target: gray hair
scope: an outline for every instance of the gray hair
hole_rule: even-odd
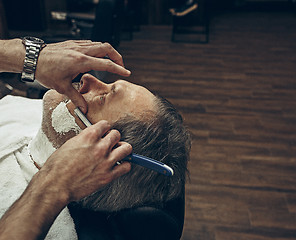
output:
[[[80,203],[83,207],[98,211],[118,211],[122,209],[153,204],[161,205],[170,199],[177,198],[182,193],[186,178],[188,174],[187,165],[189,158],[190,146],[191,146],[189,134],[183,123],[183,119],[171,103],[157,95],[156,102],[157,113],[144,121],[131,116],[127,116],[117,121],[112,127],[120,131],[121,135],[121,141],[126,141],[132,145],[134,153],[140,154],[157,160],[163,162],[173,168],[175,174],[171,177],[168,177],[137,165],[132,165],[131,171],[112,182],[102,189],[87,197],[81,200]]]

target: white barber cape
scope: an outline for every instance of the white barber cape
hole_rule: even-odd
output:
[[[42,115],[42,100],[35,100],[21,97],[11,96],[6,96],[0,100],[0,219],[8,209],[21,195],[27,186],[33,176],[38,170],[35,166],[29,155],[28,149],[28,145],[32,139],[37,133],[41,125]],[[78,239],[77,236],[74,223],[67,208],[65,208],[59,215],[50,229],[45,239],[55,239],[68,240]],[[32,212],[32,217],[34,217],[34,212]]]

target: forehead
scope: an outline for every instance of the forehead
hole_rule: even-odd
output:
[[[149,90],[142,86],[132,83],[128,82],[124,80],[119,80],[115,82],[115,84],[119,85],[119,88],[121,84],[122,85],[126,94],[128,94],[135,99],[140,100],[137,98],[142,98],[148,100],[153,100],[155,96]]]
[[[115,82],[116,87],[121,94],[123,94],[121,101],[122,101],[120,105],[124,104],[124,108],[125,107],[130,111],[134,113],[141,112],[147,110],[154,111],[155,109],[155,98],[156,98],[149,90],[142,86],[138,85],[123,80],[119,80]]]

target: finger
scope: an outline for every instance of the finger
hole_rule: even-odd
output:
[[[124,67],[123,60],[122,56],[119,53],[119,52],[114,49],[109,43],[94,42],[93,41],[92,46],[88,51],[87,54],[94,57],[98,57],[101,58],[107,56],[120,66]]]
[[[113,149],[116,144],[118,144],[118,143],[120,140],[121,135],[120,134],[118,130],[112,129],[111,131],[106,134],[103,138],[103,141],[109,146],[109,150]]]
[[[104,52],[105,50],[105,56],[107,55],[111,60],[123,67],[124,67],[123,60],[122,56],[108,43],[104,43],[102,46]]]
[[[131,170],[131,164],[128,162],[124,162],[119,165],[117,165],[113,168],[111,172],[113,180],[114,180],[123,175],[127,173]]]
[[[97,142],[97,140],[102,138],[110,129],[111,126],[110,125],[106,120],[102,120],[87,128],[82,131],[82,134],[86,135],[89,140]]]
[[[81,94],[71,85],[64,94],[71,100],[76,107],[79,107],[82,112],[85,113],[87,112],[87,104],[85,100]]]
[[[90,43],[93,41],[89,40],[74,40],[72,41],[79,44],[80,43]]]
[[[89,57],[89,61],[87,61],[86,66],[85,64],[86,70],[85,72],[92,70],[101,71],[106,71],[117,74],[123,76],[128,76],[132,73],[130,71],[119,65],[115,63],[108,59],[104,59]]]
[[[112,150],[109,156],[109,158],[112,164],[116,164],[116,162],[120,161],[127,156],[132,153],[132,147],[129,143],[125,142],[119,142],[117,147]]]

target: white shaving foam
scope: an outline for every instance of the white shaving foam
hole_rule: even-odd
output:
[[[62,102],[53,110],[52,115],[52,125],[54,129],[57,133],[64,134],[70,131],[74,131],[77,135],[81,130],[80,127],[76,124],[75,119],[70,113],[66,106],[66,102]]]
[[[40,129],[37,134],[35,138],[31,141],[28,147],[29,147],[29,151],[32,157],[37,164],[41,167],[42,167],[51,154],[57,149],[55,148],[54,148],[52,144],[42,130],[43,129]]]
[[[64,134],[70,131],[74,131],[77,135],[81,131],[80,127],[76,124],[75,119],[70,113],[67,108],[65,102],[61,102],[53,111],[51,116],[52,120],[52,125],[55,131],[60,134]],[[37,164],[42,167],[46,161],[50,156],[56,149],[53,145],[49,140],[46,135],[41,128],[38,132],[35,138],[30,142],[29,147],[29,151],[32,157]]]

